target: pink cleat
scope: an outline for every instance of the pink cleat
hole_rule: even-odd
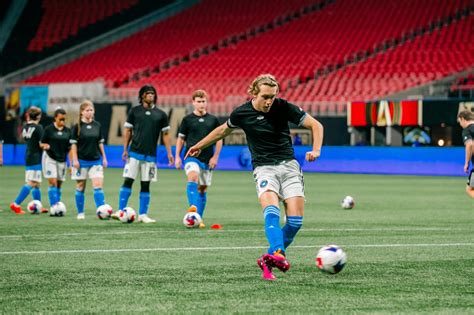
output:
[[[273,253],[273,255],[267,254],[264,258],[268,266],[275,267],[279,269],[280,271],[285,272],[289,270],[290,268],[290,264],[286,258],[284,253],[280,250],[278,250]]]
[[[266,259],[269,254],[264,254],[259,258],[257,259],[257,263],[260,268],[263,272],[262,277],[264,280],[273,281],[277,279],[273,274],[272,272],[272,268],[267,264]]]
[[[18,205],[13,202],[10,204],[10,208],[14,213],[22,215],[26,213],[21,209],[20,205]]]

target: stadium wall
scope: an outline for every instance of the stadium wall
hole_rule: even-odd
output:
[[[466,176],[463,172],[464,154],[464,147],[448,147],[444,148],[432,147],[353,147],[327,146],[323,147],[322,155],[316,163],[306,163],[304,159],[305,153],[311,148],[306,146],[295,146],[295,152],[296,156],[305,172],[347,173],[407,175],[461,176]],[[218,169],[238,171],[252,169],[250,155],[247,146],[224,146],[219,161]],[[4,144],[4,165],[23,165],[25,150],[25,145],[16,145]],[[107,145],[106,151],[110,167],[122,167],[123,163],[121,160],[122,146]],[[167,165],[166,150],[162,145],[158,150],[158,168],[174,168]]]

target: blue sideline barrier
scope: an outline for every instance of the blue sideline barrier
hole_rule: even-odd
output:
[[[460,147],[439,148],[435,147],[332,147],[323,147],[322,154],[318,162],[310,163],[304,161],[305,153],[311,148],[303,146],[295,147],[296,157],[305,172],[352,173],[379,174],[420,175],[466,176],[463,171],[464,155],[464,148]],[[251,159],[247,146],[224,146],[219,160],[218,169],[223,170],[251,170]],[[23,165],[25,150],[25,145],[6,145],[4,147],[4,165]],[[124,167],[121,158],[122,146],[106,146],[109,167]],[[162,145],[158,150],[158,156],[157,161],[159,168],[174,168],[167,165],[166,151]]]

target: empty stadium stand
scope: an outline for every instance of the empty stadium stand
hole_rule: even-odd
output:
[[[426,0],[411,1],[407,0],[354,0],[314,1],[306,0],[265,2],[245,0],[233,2],[224,2],[217,0],[204,0],[192,8],[128,38],[57,68],[26,80],[30,83],[49,82],[81,82],[101,79],[106,81],[111,98],[125,98],[136,95],[136,88],[145,83],[157,84],[161,101],[182,106],[190,101],[186,98],[197,88],[205,88],[222,111],[228,111],[230,106],[246,98],[246,88],[251,79],[261,73],[274,73],[282,83],[282,96],[302,103],[319,102],[328,106],[328,111],[338,111],[346,100],[378,98],[464,70],[474,64],[471,39],[474,6],[471,0],[438,1]]]

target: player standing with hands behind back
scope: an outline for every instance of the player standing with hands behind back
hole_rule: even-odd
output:
[[[72,165],[71,178],[76,181],[76,190],[75,197],[78,214],[76,219],[81,220],[85,219],[84,208],[86,180],[90,177],[94,191],[94,200],[97,208],[105,204],[103,188],[102,190],[104,173],[103,169],[107,167],[107,160],[103,144],[104,140],[100,123],[94,120],[94,115],[95,111],[93,102],[86,100],[80,104],[79,117],[79,122],[73,128],[70,142],[71,144],[71,163]]]
[[[315,161],[320,155],[323,138],[323,126],[315,119],[298,107],[285,100],[276,97],[279,91],[279,84],[273,76],[268,73],[257,77],[250,86],[248,92],[254,98],[238,107],[232,112],[227,122],[218,127],[202,140],[188,150],[188,156],[198,156],[202,150],[227,136],[237,127],[242,128],[245,133],[252,158],[257,191],[260,203],[263,210],[265,233],[270,246],[267,253],[261,256],[257,261],[258,265],[263,271],[263,280],[276,280],[271,269],[275,267],[284,272],[291,268],[286,256],[286,251],[302,225],[305,201],[303,175],[301,168],[294,155],[288,122],[311,129],[313,138],[312,150],[306,153],[305,159],[309,162]],[[284,227],[280,228],[280,201],[284,202],[286,222]]]
[[[215,147],[209,147],[202,151],[198,158],[190,157],[184,161],[184,167],[187,177],[187,194],[189,207],[188,211],[196,211],[203,219],[203,215],[207,200],[207,188],[211,185],[212,175],[212,170],[216,167],[222,146],[222,140],[218,140]],[[180,156],[185,141],[187,148],[191,147],[220,125],[217,118],[207,112],[208,96],[204,90],[196,90],[192,95],[192,101],[194,109],[192,113],[184,117],[180,126],[176,145],[175,162],[176,169],[181,169],[183,163]],[[205,227],[203,220],[199,225],[200,229]]]
[[[123,174],[124,181],[119,193],[119,210],[111,216],[115,219],[118,219],[122,210],[126,207],[131,193],[133,182],[140,171],[141,183],[139,217],[137,222],[149,223],[153,223],[157,221],[148,217],[148,212],[150,200],[150,181],[156,181],[156,170],[157,148],[160,133],[167,152],[167,155],[170,165],[174,163],[174,160],[171,149],[171,140],[169,134],[170,127],[166,113],[156,107],[157,95],[156,89],[151,85],[145,85],[140,88],[138,98],[140,105],[132,108],[129,113],[125,123],[124,142],[124,147],[122,158],[126,163]]]

